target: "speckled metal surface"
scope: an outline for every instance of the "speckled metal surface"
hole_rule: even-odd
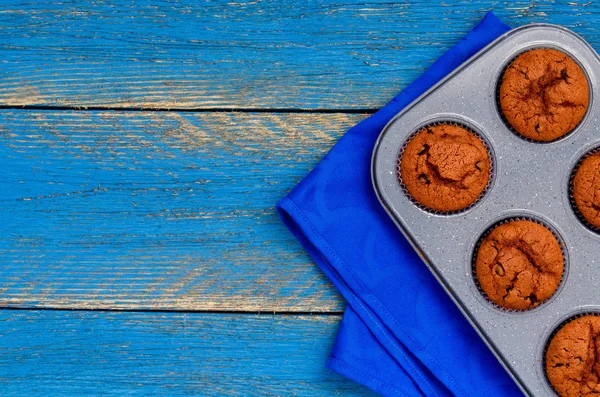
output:
[[[382,204],[445,288],[526,394],[534,396],[550,396],[555,394],[544,376],[543,355],[547,339],[554,329],[567,318],[578,313],[600,310],[600,258],[596,251],[600,245],[600,237],[580,222],[570,205],[569,180],[573,168],[583,154],[600,144],[599,118],[600,111],[598,78],[600,74],[600,58],[584,40],[570,31],[556,25],[526,25],[507,33],[478,54],[400,113],[384,129],[375,147],[372,166],[373,184]],[[490,146],[494,163],[494,173],[491,187],[477,204],[458,214],[445,215],[432,213],[418,207],[405,195],[396,173],[398,155],[407,138],[420,127],[436,121],[450,121],[466,125],[481,135]],[[588,76],[591,96],[590,106],[582,122],[572,133],[561,139],[550,143],[529,142],[514,134],[506,125],[497,111],[496,92],[498,80],[507,63],[524,50],[538,47],[554,47],[569,54],[578,61]],[[472,256],[480,236],[490,227],[503,219],[512,217],[527,217],[537,219],[553,228],[566,248],[565,274],[562,284],[552,298],[533,310],[518,312],[502,310],[485,299],[477,288],[472,272]]]

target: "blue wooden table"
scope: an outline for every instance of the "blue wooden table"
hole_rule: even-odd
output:
[[[93,1],[83,5],[70,1],[0,1],[0,395],[95,395],[370,396],[370,392],[323,367],[344,308],[343,301],[278,219],[273,205],[313,167],[344,131],[376,110],[419,74],[491,9],[512,26],[533,22],[550,22],[568,26],[600,49],[600,6],[591,2],[484,1],[473,0],[435,4],[425,0],[402,2],[352,0],[292,2],[288,1]]]

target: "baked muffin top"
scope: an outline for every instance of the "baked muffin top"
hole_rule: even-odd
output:
[[[596,152],[586,157],[581,163],[575,173],[572,183],[572,193],[575,204],[579,212],[587,222],[596,228],[600,229],[600,152]]]
[[[461,210],[476,202],[487,186],[490,176],[490,160],[487,149],[481,139],[465,128],[452,124],[440,124],[423,128],[409,141],[402,154],[400,162],[400,177],[410,195],[423,206],[436,211],[445,212]]]
[[[551,141],[559,138],[571,132],[580,122],[586,113],[589,103],[589,86],[585,74],[579,65],[569,56],[558,50],[546,48],[539,48],[522,53],[507,67],[502,77],[499,92],[499,99],[501,111],[509,124],[517,133],[527,138],[537,141]]]
[[[523,310],[534,308],[552,296],[557,289],[562,279],[564,268],[564,257],[559,243],[553,233],[546,227],[530,220],[513,220],[495,227],[481,242],[477,254],[475,265],[476,276],[482,290],[492,302],[506,309]]]
[[[546,372],[548,379],[560,396],[567,397],[596,396],[600,395],[600,317],[593,315],[587,315],[571,321],[562,327],[551,340],[546,352]]]

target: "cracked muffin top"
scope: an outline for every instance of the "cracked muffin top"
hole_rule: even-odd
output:
[[[496,227],[481,242],[477,255],[475,265],[476,276],[482,290],[492,302],[506,309],[523,310],[534,308],[552,296],[560,284],[564,268],[564,259],[560,245],[553,233],[546,227],[530,220],[514,220]]]
[[[600,229],[600,151],[586,157],[578,167],[572,182],[573,198],[576,206],[580,214],[593,226]]]
[[[480,196],[487,186],[490,175],[490,161],[486,147],[478,137],[463,127],[451,124],[440,124],[423,128],[409,141],[403,152],[400,164],[400,177],[410,195],[423,206],[436,211],[446,212],[464,209],[474,203]]]
[[[571,132],[580,122],[584,116],[589,104],[589,88],[587,79],[582,69],[572,58],[560,51],[547,48],[541,48],[528,51],[518,56],[507,68],[503,74],[499,91],[500,108],[510,126],[518,133],[527,138],[537,141],[551,141],[559,138]]]
[[[565,397],[596,396],[600,395],[600,317],[592,315],[587,315],[569,322],[560,329],[552,339],[546,352],[546,372],[548,379],[560,396]]]

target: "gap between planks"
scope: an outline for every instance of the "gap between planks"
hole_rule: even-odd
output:
[[[244,113],[269,113],[284,114],[288,113],[307,114],[311,113],[332,114],[372,114],[380,110],[376,108],[329,109],[327,108],[241,108],[229,107],[207,108],[175,108],[153,107],[142,107],[138,108],[134,107],[102,106],[87,106],[83,107],[65,106],[51,106],[29,105],[22,106],[4,105],[0,105],[0,110],[36,110],[69,111],[112,111],[135,112],[166,112],[199,113],[229,113],[233,112]]]
[[[8,307],[0,307],[0,311],[30,311],[75,312],[102,312],[125,313],[171,313],[194,314],[252,315],[257,316],[263,315],[268,316],[278,315],[285,316],[339,316],[344,314],[344,311],[255,311],[233,310],[195,310],[191,309],[187,310],[175,309],[129,309],[107,308],[73,308],[51,307]]]

